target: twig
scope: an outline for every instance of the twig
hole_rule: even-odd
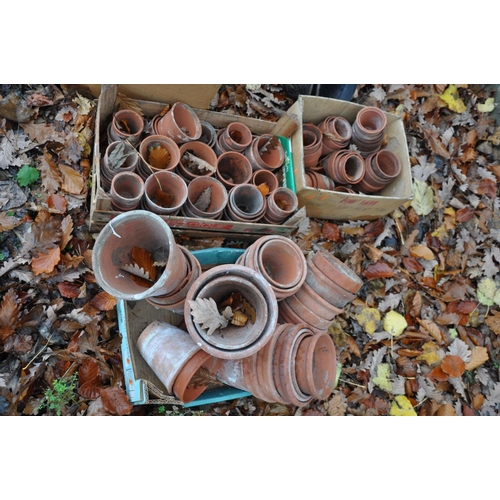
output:
[[[339,381],[355,386],[361,388],[366,389],[367,387],[344,379],[343,378],[339,378]]]
[[[46,343],[35,355],[29,362],[26,366],[21,369],[24,371],[28,369],[28,368],[33,362],[48,346],[49,342],[52,337],[54,333],[53,331],[48,338]]]
[[[129,144],[129,145],[135,149],[141,159],[147,166],[151,172],[151,173],[155,178],[158,184],[160,191],[164,192],[163,191],[161,184],[154,171],[152,166],[148,163],[136,147],[127,139],[124,140]]]

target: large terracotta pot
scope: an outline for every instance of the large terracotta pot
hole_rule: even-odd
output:
[[[200,120],[192,108],[185,103],[181,102],[175,102],[168,112],[157,122],[156,127],[157,131],[162,135],[167,136],[174,140],[179,145],[191,141],[195,141],[200,138],[202,131]]]

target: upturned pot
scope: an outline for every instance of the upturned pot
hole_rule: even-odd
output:
[[[187,183],[198,177],[212,177],[217,168],[217,156],[212,148],[206,144],[200,141],[192,141],[182,144],[179,149],[180,151],[180,160],[177,166],[177,173],[186,180]],[[197,162],[197,158],[198,158],[209,164],[211,168],[201,168]]]
[[[310,329],[314,333],[324,333],[325,329],[317,327],[311,324],[306,323],[296,312],[287,305],[285,301],[281,301],[279,304],[279,313],[282,318],[284,323],[288,323],[296,325],[302,325]]]
[[[151,175],[146,179],[144,196],[147,209],[159,215],[176,215],[179,211],[186,201],[188,193],[188,188],[184,180],[173,171],[161,171]]]
[[[136,145],[140,142],[144,129],[144,120],[142,116],[134,110],[124,109],[113,114],[112,120],[107,129],[108,137],[108,144],[121,140],[128,140],[131,144]]]
[[[365,175],[365,162],[362,156],[354,151],[346,150],[342,150],[333,153],[324,158],[321,162],[321,166],[322,166],[326,175],[332,179],[335,183],[353,185],[360,183]]]
[[[263,169],[272,171],[275,170],[283,165],[285,156],[283,147],[277,136],[269,134],[263,134],[254,138],[250,146],[245,150],[245,154],[249,160],[254,171],[258,171]]]
[[[257,222],[262,218],[266,210],[266,199],[255,185],[251,184],[242,184],[234,186],[229,192],[226,210],[226,219],[242,222]]]
[[[173,171],[179,162],[180,158],[180,153],[179,148],[175,142],[170,138],[162,135],[151,135],[142,140],[139,146],[139,151],[141,158],[139,162],[138,172],[144,180],[153,173],[164,171]]]
[[[317,127],[323,132],[322,151],[321,156],[326,156],[335,151],[346,148],[348,146],[352,136],[352,126],[345,118],[338,116],[329,116],[322,121]]]
[[[319,330],[328,330],[328,329],[332,323],[332,320],[326,319],[317,314],[314,309],[311,309],[304,304],[294,295],[287,297],[284,301],[287,305],[280,304],[280,309],[283,305],[283,307],[290,309],[305,323],[309,326],[313,327]]]
[[[277,325],[278,307],[275,295],[270,285],[260,274],[247,267],[235,264],[226,264],[215,267],[204,272],[195,282],[190,289],[186,298],[184,314],[184,318],[187,330],[194,342],[207,352],[221,359],[241,359],[256,353],[268,343]],[[240,293],[252,307],[256,307],[258,321],[252,323],[250,319],[242,327],[230,324],[225,328],[215,331],[212,336],[211,342],[207,342],[204,337],[200,335],[199,328],[195,323],[191,311],[191,301],[195,301],[203,288],[207,296],[211,291],[206,289],[207,284],[217,279],[217,295],[212,297],[216,301],[230,297],[234,293]],[[234,348],[236,342],[242,346],[248,336],[254,339],[251,343],[240,348]],[[242,281],[250,282],[253,287],[241,286]],[[226,287],[218,278],[224,278],[228,279]],[[255,328],[259,329],[259,335],[255,335]],[[259,296],[255,295],[254,286],[258,291]],[[214,346],[215,340],[220,345]]]
[[[253,172],[250,162],[246,156],[241,153],[234,151],[230,151],[221,154],[217,159],[217,167],[216,176],[221,181],[228,191],[237,185],[248,184],[251,180]]]
[[[172,231],[168,225],[160,216],[148,211],[140,210],[134,210],[119,215],[107,223],[98,235],[93,249],[92,262],[95,277],[99,285],[107,292],[117,298],[125,300],[139,300],[154,296],[167,294],[176,288],[185,276],[187,263],[185,257],[177,245]],[[153,262],[165,264],[158,268],[156,281],[149,283],[137,283],[132,274],[126,270],[135,267],[131,256],[135,246],[150,255]]]
[[[283,222],[294,213],[295,213],[298,207],[298,198],[294,191],[286,187],[280,186],[267,197],[267,208],[265,212],[264,219],[265,222],[273,224],[280,224]]]
[[[138,175],[133,172],[121,172],[113,177],[110,189],[110,198],[112,206],[119,211],[130,211],[136,209],[140,203],[145,191],[144,181]]]
[[[170,137],[175,142],[179,145],[191,141],[195,141],[200,138],[202,131],[200,120],[192,108],[184,102],[176,102],[171,107],[169,111],[157,122],[156,127],[157,131],[162,135]]]
[[[168,394],[173,395],[173,386],[176,379],[185,364],[200,351],[200,348],[186,332],[166,322],[152,321],[142,332],[138,338],[137,343],[137,349],[145,361],[165,387]]]
[[[263,169],[254,171],[252,176],[251,183],[258,187],[261,186],[265,193],[266,189],[268,193],[264,196],[268,196],[276,190],[279,186],[279,182],[277,177],[272,171]]]
[[[251,131],[248,126],[240,122],[232,122],[218,132],[216,141],[215,150],[218,156],[225,152],[233,151],[243,153],[251,144],[253,136]]]
[[[322,153],[322,149],[323,135],[319,127],[311,123],[303,123],[303,145],[304,167],[307,169],[319,169],[318,163]]]
[[[185,203],[181,210],[186,217],[200,218],[217,219],[221,218],[228,203],[228,194],[226,188],[220,181],[213,177],[208,177],[202,176],[194,179],[188,184],[188,195]]]

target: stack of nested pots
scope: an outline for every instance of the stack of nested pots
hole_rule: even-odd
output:
[[[144,183],[145,187],[144,191],[143,208],[160,215],[168,215],[172,216],[177,215],[181,208],[187,200],[188,190],[186,183],[179,175],[172,171],[160,171],[149,176]]]
[[[277,137],[270,134],[263,134],[253,139],[251,145],[245,150],[245,154],[250,161],[254,172],[263,169],[272,171],[275,170],[283,165],[285,157],[283,146]]]
[[[267,205],[263,219],[266,223],[275,224],[281,224],[297,210],[298,206],[298,198],[294,191],[286,187],[282,186],[271,192],[267,198]]]
[[[352,135],[352,127],[348,120],[339,116],[327,116],[318,126],[323,134],[322,145],[322,151],[321,156],[325,156],[338,150],[347,148],[350,142]]]
[[[399,175],[401,171],[401,162],[397,154],[390,150],[386,149],[382,149],[376,153],[370,154],[365,160],[365,174],[358,186],[361,191],[368,193],[377,192],[387,185]]]
[[[143,330],[137,341],[137,348],[142,357],[165,387],[167,393],[175,396],[184,403],[191,402],[204,392],[206,385],[200,385],[193,379],[201,368],[214,376],[221,365],[221,360],[200,349],[186,332],[168,323],[154,321]]]
[[[217,139],[214,148],[218,156],[225,152],[233,151],[238,152],[243,154],[246,149],[251,145],[253,137],[251,131],[248,126],[240,122],[235,121],[230,123],[224,128],[220,129],[217,133]]]
[[[303,123],[303,147],[304,165],[305,169],[310,169],[319,171],[322,168],[317,165],[322,154],[323,140],[323,134],[319,127],[311,123]]]
[[[252,184],[239,184],[230,189],[228,197],[228,202],[225,213],[227,219],[240,222],[257,222],[262,219],[266,211],[266,199],[256,185]]]
[[[333,190],[335,188],[335,184],[333,180],[328,176],[312,170],[305,170],[305,181],[307,186],[319,189]]]
[[[187,330],[193,341],[207,352],[221,359],[239,359],[247,357],[259,351],[269,342],[276,328],[278,315],[278,306],[273,289],[261,274],[247,267],[236,264],[225,264],[210,269],[202,273],[192,285],[186,297],[184,309],[184,319]],[[211,300],[215,301],[216,306],[224,310],[234,304],[238,304],[233,312],[233,316],[224,328],[218,328],[212,332],[194,319],[194,314],[198,303],[203,303]],[[253,314],[247,314],[247,321],[241,321],[241,303],[252,309]],[[223,306],[219,304],[228,304]]]
[[[104,189],[109,190],[114,176],[121,172],[135,172],[139,163],[139,155],[132,145],[126,142],[127,141],[115,141],[107,146],[105,153],[100,163],[100,174],[101,185]],[[117,158],[116,161],[112,161],[114,157],[113,153],[119,147],[124,148],[120,158]]]
[[[365,174],[365,161],[361,155],[351,150],[339,150],[330,154],[321,160],[320,164],[324,170],[324,173],[336,183],[343,185],[355,185],[361,182]]]
[[[145,186],[144,182],[140,176],[133,172],[121,172],[113,177],[110,188],[111,209],[125,212],[128,211],[135,210],[141,203],[145,190]]]
[[[217,166],[217,156],[212,148],[208,145],[200,141],[190,141],[181,145],[179,149],[180,155],[180,159],[176,169],[176,172],[188,183],[197,177],[203,176],[208,177],[213,176]],[[209,167],[203,167],[201,162],[197,162],[197,158],[207,163]]]
[[[363,284],[362,280],[344,263],[326,251],[320,250],[315,253],[311,253],[307,258],[307,271],[305,283],[295,295],[279,303],[280,315],[284,321],[295,322],[304,322],[316,333],[326,332],[336,316],[342,313],[345,306],[352,301]]]
[[[180,158],[180,153],[178,145],[169,137],[160,135],[150,135],[141,141],[139,147],[139,151],[141,158],[139,163],[138,172],[145,181],[152,173],[166,171],[173,171],[179,162]]]
[[[385,134],[385,128],[387,124],[387,119],[385,113],[377,107],[367,106],[362,109],[357,113],[355,121],[352,127],[352,141],[357,147],[363,157],[365,157],[380,150]]]
[[[216,176],[224,185],[228,191],[237,185],[248,184],[251,180],[253,172],[251,163],[245,155],[236,151],[228,151],[219,155],[217,159],[217,167]]]
[[[327,399],[333,391],[335,384],[337,365],[335,346],[330,336],[325,332],[316,334],[304,324],[286,323],[278,326],[269,342],[258,352],[243,359],[223,360],[216,376],[218,380],[227,385],[248,391],[261,400],[272,403],[290,404],[300,407],[307,405],[314,399],[322,401]]]
[[[261,237],[248,247],[238,260],[237,263],[251,268],[263,275],[265,279],[269,282],[275,294],[278,301],[295,294],[301,288],[305,281],[307,270],[307,265],[306,260],[301,250],[296,243],[285,237],[277,235],[270,235]]]
[[[189,182],[187,198],[185,203],[181,208],[181,212],[184,216],[194,218],[221,219],[228,202],[228,194],[226,188],[220,181],[213,177],[209,176],[200,176]]]
[[[112,120],[107,129],[108,145],[116,141],[125,140],[129,142],[133,145],[137,145],[140,141],[143,133],[145,124],[142,116],[135,111],[128,109],[124,109],[114,113]]]

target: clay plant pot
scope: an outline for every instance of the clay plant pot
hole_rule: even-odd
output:
[[[318,400],[323,401],[329,398],[333,391],[335,384],[337,366],[336,351],[334,343],[329,334],[325,332],[322,334],[318,334],[306,337],[300,342],[295,359],[295,369],[296,377],[300,390]]]
[[[198,344],[202,349],[216,357],[223,359],[239,359],[247,357],[257,352],[267,344],[276,328],[278,313],[278,307],[275,295],[269,283],[258,273],[247,267],[235,264],[225,264],[213,268],[206,271],[197,279],[188,292],[185,303],[184,318],[187,330],[194,342]],[[250,320],[243,326],[230,325],[213,333],[211,342],[207,342],[204,337],[200,335],[199,328],[195,325],[191,310],[190,302],[195,300],[203,288],[207,294],[211,292],[205,288],[207,284],[220,278],[229,279],[226,287],[221,281],[217,281],[217,295],[213,297],[216,301],[220,298],[226,298],[239,291],[253,307],[260,308],[257,317],[258,321],[252,324]],[[233,348],[237,342],[244,345],[246,337],[256,338],[250,344],[238,349]],[[245,281],[249,282],[257,289],[259,297],[255,295],[254,288],[240,284]],[[259,335],[255,336],[256,327],[259,331]],[[218,346],[213,345],[216,340]],[[266,323],[263,325],[262,317]]]
[[[350,123],[345,118],[338,116],[329,116],[318,125],[318,128],[323,132],[322,151],[321,156],[325,156],[337,150],[347,148],[352,137],[352,128]]]
[[[344,263],[331,254],[326,251],[319,250],[312,255],[312,260],[318,269],[324,273],[324,275],[349,292],[356,294],[360,290],[363,285],[363,280],[350,268]]]
[[[136,145],[139,143],[144,130],[144,120],[142,116],[135,111],[126,109],[115,112],[107,129],[108,135],[108,144],[121,140],[128,140],[131,144]]]
[[[179,145],[191,141],[195,141],[200,138],[202,131],[200,120],[192,108],[185,103],[181,102],[175,102],[168,112],[157,122],[156,127],[158,132],[162,135],[169,137]]]
[[[179,148],[175,142],[168,137],[160,135],[151,135],[142,140],[139,146],[139,152],[142,157],[139,163],[138,172],[144,180],[153,173],[164,171],[173,171],[179,162],[180,158],[180,153]],[[156,153],[151,153],[151,150],[160,147],[163,149],[158,149]],[[144,162],[148,162],[149,166]]]
[[[282,144],[276,136],[269,134],[263,134],[253,139],[251,145],[245,150],[245,154],[249,160],[254,171],[265,170],[273,171],[282,166],[284,162],[285,156],[284,150]],[[269,141],[273,140],[277,141],[272,148]]]
[[[279,304],[279,313],[283,319],[283,323],[288,323],[296,325],[300,324],[310,329],[314,333],[324,333],[326,329],[321,329],[311,324],[304,322],[302,318],[297,314],[287,305],[285,301],[281,301]]]
[[[303,123],[303,145],[304,167],[307,169],[318,169],[318,164],[322,151],[323,134],[317,126],[311,123]]]
[[[226,210],[226,215],[227,219],[242,222],[257,222],[262,218],[266,210],[266,199],[255,185],[251,184],[241,184],[233,187],[229,192]]]
[[[315,171],[309,170],[310,171],[305,171],[306,185],[319,189],[333,190],[335,188],[335,184],[333,180],[328,176]]]
[[[221,359],[221,363],[216,375],[216,379],[229,387],[233,387],[241,390],[250,392],[246,384],[243,369],[243,362],[245,358],[240,358],[238,359]]]
[[[200,138],[198,140],[208,145],[209,147],[214,148],[216,141],[217,137],[215,128],[209,122],[204,120],[200,120],[202,131]]]
[[[188,188],[184,180],[174,172],[170,171],[161,171],[151,175],[145,180],[145,204],[148,210],[160,215],[176,215],[179,211],[186,201],[188,193]]]
[[[366,157],[365,162],[365,167],[366,171],[363,179],[358,186],[361,192],[372,193],[378,191],[387,185],[399,175],[401,171],[401,162],[398,156],[393,152],[389,150],[383,149]]]
[[[335,152],[322,159],[321,164],[327,176],[331,178],[335,183],[353,185],[360,183],[365,174],[365,161],[361,155],[352,151],[347,150]]]
[[[166,322],[152,321],[142,332],[138,338],[137,343],[137,349],[143,358],[165,387],[168,394],[173,395],[173,386],[178,374],[186,363],[195,355],[200,351],[200,348],[186,332]]]
[[[331,191],[337,192],[349,194],[356,194],[356,191],[346,186],[337,186]],[[358,185],[359,187],[359,184]]]
[[[247,157],[241,153],[233,151],[229,151],[221,154],[217,160],[217,169],[216,176],[221,181],[228,191],[237,185],[246,184],[250,182],[253,173],[251,164]]]
[[[281,224],[297,210],[298,206],[298,199],[296,194],[289,188],[281,186],[269,195],[267,199],[267,208],[264,217],[265,222],[273,224]]]
[[[185,404],[195,400],[205,391],[208,386],[207,384],[198,385],[192,382],[193,378],[201,368],[205,369],[210,375],[215,376],[221,364],[221,360],[212,356],[204,351],[200,350],[189,359],[181,369],[177,376],[173,385],[173,392],[177,398]]]
[[[385,113],[381,110],[372,106],[367,106],[358,112],[354,123],[352,127],[352,141],[358,148],[362,156],[366,156],[380,149],[385,133],[385,128],[387,124],[387,119]]]
[[[215,149],[218,156],[225,152],[233,151],[242,153],[250,146],[253,137],[251,131],[248,126],[240,122],[233,122],[228,124],[225,128],[221,129],[217,135],[217,139]]]
[[[286,305],[280,303],[278,306],[283,307],[290,309],[306,324],[319,330],[328,330],[328,329],[332,323],[332,320],[325,319],[320,316],[310,309],[305,305],[294,295],[292,296],[286,297],[284,301]]]
[[[177,173],[186,180],[187,183],[199,176],[208,177],[213,176],[217,166],[217,156],[212,148],[203,142],[197,141],[191,141],[180,146],[180,160],[177,166]],[[193,155],[208,163],[212,168],[214,170],[203,168],[201,169],[193,165],[196,162],[191,162],[189,154]]]
[[[115,141],[108,145],[100,164],[101,170],[101,177],[104,177],[109,183],[108,189],[114,176],[121,172],[135,172],[139,163],[139,155],[133,146],[123,141]],[[113,166],[109,161],[109,157],[120,144],[123,144],[124,152],[127,156],[122,164],[118,166]]]
[[[119,211],[128,211],[136,209],[139,205],[144,194],[145,190],[144,182],[139,175],[132,172],[121,172],[113,177],[110,189],[110,196],[112,207]]]
[[[264,184],[267,186],[268,191],[266,197],[273,192],[279,187],[279,183],[278,179],[274,173],[268,170],[261,169],[263,170],[258,170],[254,171],[251,179],[251,183],[258,187]]]
[[[185,277],[187,264],[185,256],[178,247],[171,229],[168,225],[160,216],[148,211],[134,210],[119,215],[107,223],[98,235],[94,245],[92,260],[94,275],[99,285],[106,291],[117,298],[125,300],[139,300],[154,296],[167,294],[174,290]],[[138,284],[126,269],[129,265],[133,267],[132,252],[134,247],[138,247],[151,256],[154,262],[165,264],[158,268],[156,281],[149,286]]]
[[[344,310],[336,307],[331,304],[324,298],[318,294],[305,282],[293,297],[298,300],[307,308],[319,317],[332,322],[337,315],[342,314]]]
[[[226,188],[220,181],[213,177],[206,177],[202,176],[192,180],[188,186],[188,194],[185,205],[180,209],[187,217],[215,219],[221,218],[228,202],[228,194]],[[200,198],[205,193],[209,193],[209,197],[210,201],[206,207],[197,208]]]

